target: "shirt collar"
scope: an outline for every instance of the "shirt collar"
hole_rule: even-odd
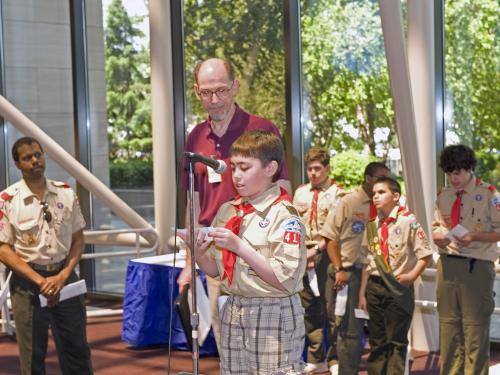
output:
[[[315,187],[319,190],[324,192],[325,191],[329,189],[333,182],[330,178],[327,178],[323,183]],[[314,188],[311,183],[310,190],[313,191],[314,189]]]
[[[231,120],[224,135],[228,132],[236,131],[245,124],[242,120],[245,112],[241,109],[237,103],[236,102],[234,103],[235,107],[235,111]],[[210,134],[214,134],[215,135],[213,132],[212,125],[212,120],[210,116],[209,116],[207,120],[209,126],[209,130]]]
[[[256,210],[260,212],[264,212],[267,208],[273,204],[275,200],[279,197],[281,193],[280,188],[277,183],[273,183],[268,189],[252,200],[247,200]],[[236,206],[241,203],[244,198],[240,198],[230,203]]]
[[[27,185],[24,179],[22,179],[20,183],[19,190],[20,198],[24,200],[28,198],[34,197],[36,196],[30,189]],[[57,190],[47,178],[45,178],[46,180],[46,190],[48,193],[57,194]]]
[[[463,189],[455,189],[457,192],[461,190],[463,190],[468,193],[473,193],[474,190],[476,185],[476,177],[472,172],[470,180],[465,186]]]

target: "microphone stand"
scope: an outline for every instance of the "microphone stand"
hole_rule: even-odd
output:
[[[199,375],[199,341],[198,337],[199,317],[197,308],[196,289],[196,267],[194,246],[195,246],[194,230],[195,228],[194,198],[194,163],[197,162],[193,159],[194,154],[188,152],[187,156],[189,165],[189,200],[190,229],[189,231],[191,262],[191,270],[192,274],[191,279],[191,292],[192,310],[190,323],[192,328],[192,345],[193,375]],[[181,374],[189,374],[183,372]]]

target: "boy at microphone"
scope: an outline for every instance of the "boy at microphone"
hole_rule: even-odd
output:
[[[379,214],[367,224],[366,239],[364,248],[368,247],[368,263],[363,269],[359,300],[359,308],[369,312],[369,340],[371,349],[367,365],[369,374],[404,374],[408,342],[407,337],[414,310],[414,295],[413,284],[428,265],[432,252],[425,234],[414,215],[399,205],[401,190],[399,183],[390,177],[379,177],[373,187],[373,202]]]
[[[302,372],[301,358],[304,342],[304,314],[299,295],[303,287],[302,280],[306,264],[306,253],[304,244],[305,230],[286,192],[273,182],[274,175],[278,173],[283,160],[283,147],[280,140],[273,134],[260,130],[253,130],[245,133],[233,143],[230,153],[233,184],[238,193],[235,199],[221,206],[212,224],[215,229],[210,232],[211,240],[206,240],[200,232],[196,241],[196,260],[201,269],[211,276],[220,278],[222,291],[229,296],[221,310],[221,374],[241,373],[262,374]]]

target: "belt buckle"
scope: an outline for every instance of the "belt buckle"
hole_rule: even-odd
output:
[[[53,264],[47,264],[46,267],[46,271],[56,271],[57,269],[57,265],[59,264],[55,263],[51,263]]]

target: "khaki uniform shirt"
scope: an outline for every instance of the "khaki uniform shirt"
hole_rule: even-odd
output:
[[[471,232],[493,232],[500,233],[500,195],[494,186],[483,182],[473,175],[470,182],[465,186],[460,213],[460,224]],[[446,233],[451,229],[451,212],[453,204],[456,198],[457,189],[450,187],[446,187],[441,190],[438,196],[436,203],[433,225],[433,233]],[[451,242],[446,248],[439,248],[440,253],[459,255],[467,257],[485,260],[496,261],[498,257],[498,247],[496,243],[473,241],[467,247],[459,248],[455,242]]]
[[[71,246],[73,233],[84,228],[85,224],[76,196],[72,189],[65,183],[52,181],[47,179],[47,190],[43,199],[48,205],[48,210],[52,216],[50,223],[45,220],[41,203],[28,187],[22,178],[20,181],[10,186],[0,194],[0,242],[10,244],[23,261],[36,263],[42,265],[56,263],[64,260],[67,256]]]
[[[396,276],[410,272],[415,266],[417,261],[432,254],[432,251],[424,231],[414,215],[406,211],[398,215],[398,205],[391,212],[389,216],[396,219],[390,223],[388,227],[389,266],[391,267],[393,275]],[[369,265],[367,269],[369,275],[373,275],[380,276],[374,260],[374,256],[368,249],[368,242],[366,233],[365,232],[363,243],[363,253],[367,254]],[[384,219],[377,216],[374,220],[377,226],[378,239],[381,239],[381,227]]]
[[[328,239],[336,241],[340,249],[342,264],[343,267],[348,267],[366,262],[361,252],[361,246],[366,225],[370,218],[370,205],[371,199],[366,193],[362,187],[358,187],[353,191],[348,193],[338,201],[335,210],[329,213],[325,223],[320,231],[320,235]]]
[[[282,297],[295,294],[303,289],[302,280],[306,265],[306,254],[304,242],[305,234],[305,229],[295,209],[290,202],[281,201],[273,205],[274,201],[280,196],[280,188],[274,183],[268,190],[249,202],[257,210],[244,216],[240,230],[240,238],[251,246],[255,251],[255,256],[265,259],[271,266],[277,278],[286,289],[286,292],[275,288],[261,279],[256,273],[241,257],[237,256],[231,286],[228,285],[227,277],[221,283],[221,290],[228,294],[249,297]],[[237,200],[225,203],[220,207],[212,225],[214,227],[224,227],[228,220],[236,214],[235,206],[241,202],[241,198]],[[223,275],[222,249],[213,246],[208,249],[210,255],[216,260],[219,275]]]
[[[312,211],[312,203],[314,192],[311,184],[309,183],[298,188],[295,193],[293,201],[293,205],[298,211],[306,228],[306,239],[305,243],[308,248],[318,244],[323,237],[318,233],[323,226],[330,211],[334,211],[338,199],[344,194],[342,189],[331,180],[327,179],[321,186],[318,186],[317,219],[317,226],[315,222],[310,222]]]

